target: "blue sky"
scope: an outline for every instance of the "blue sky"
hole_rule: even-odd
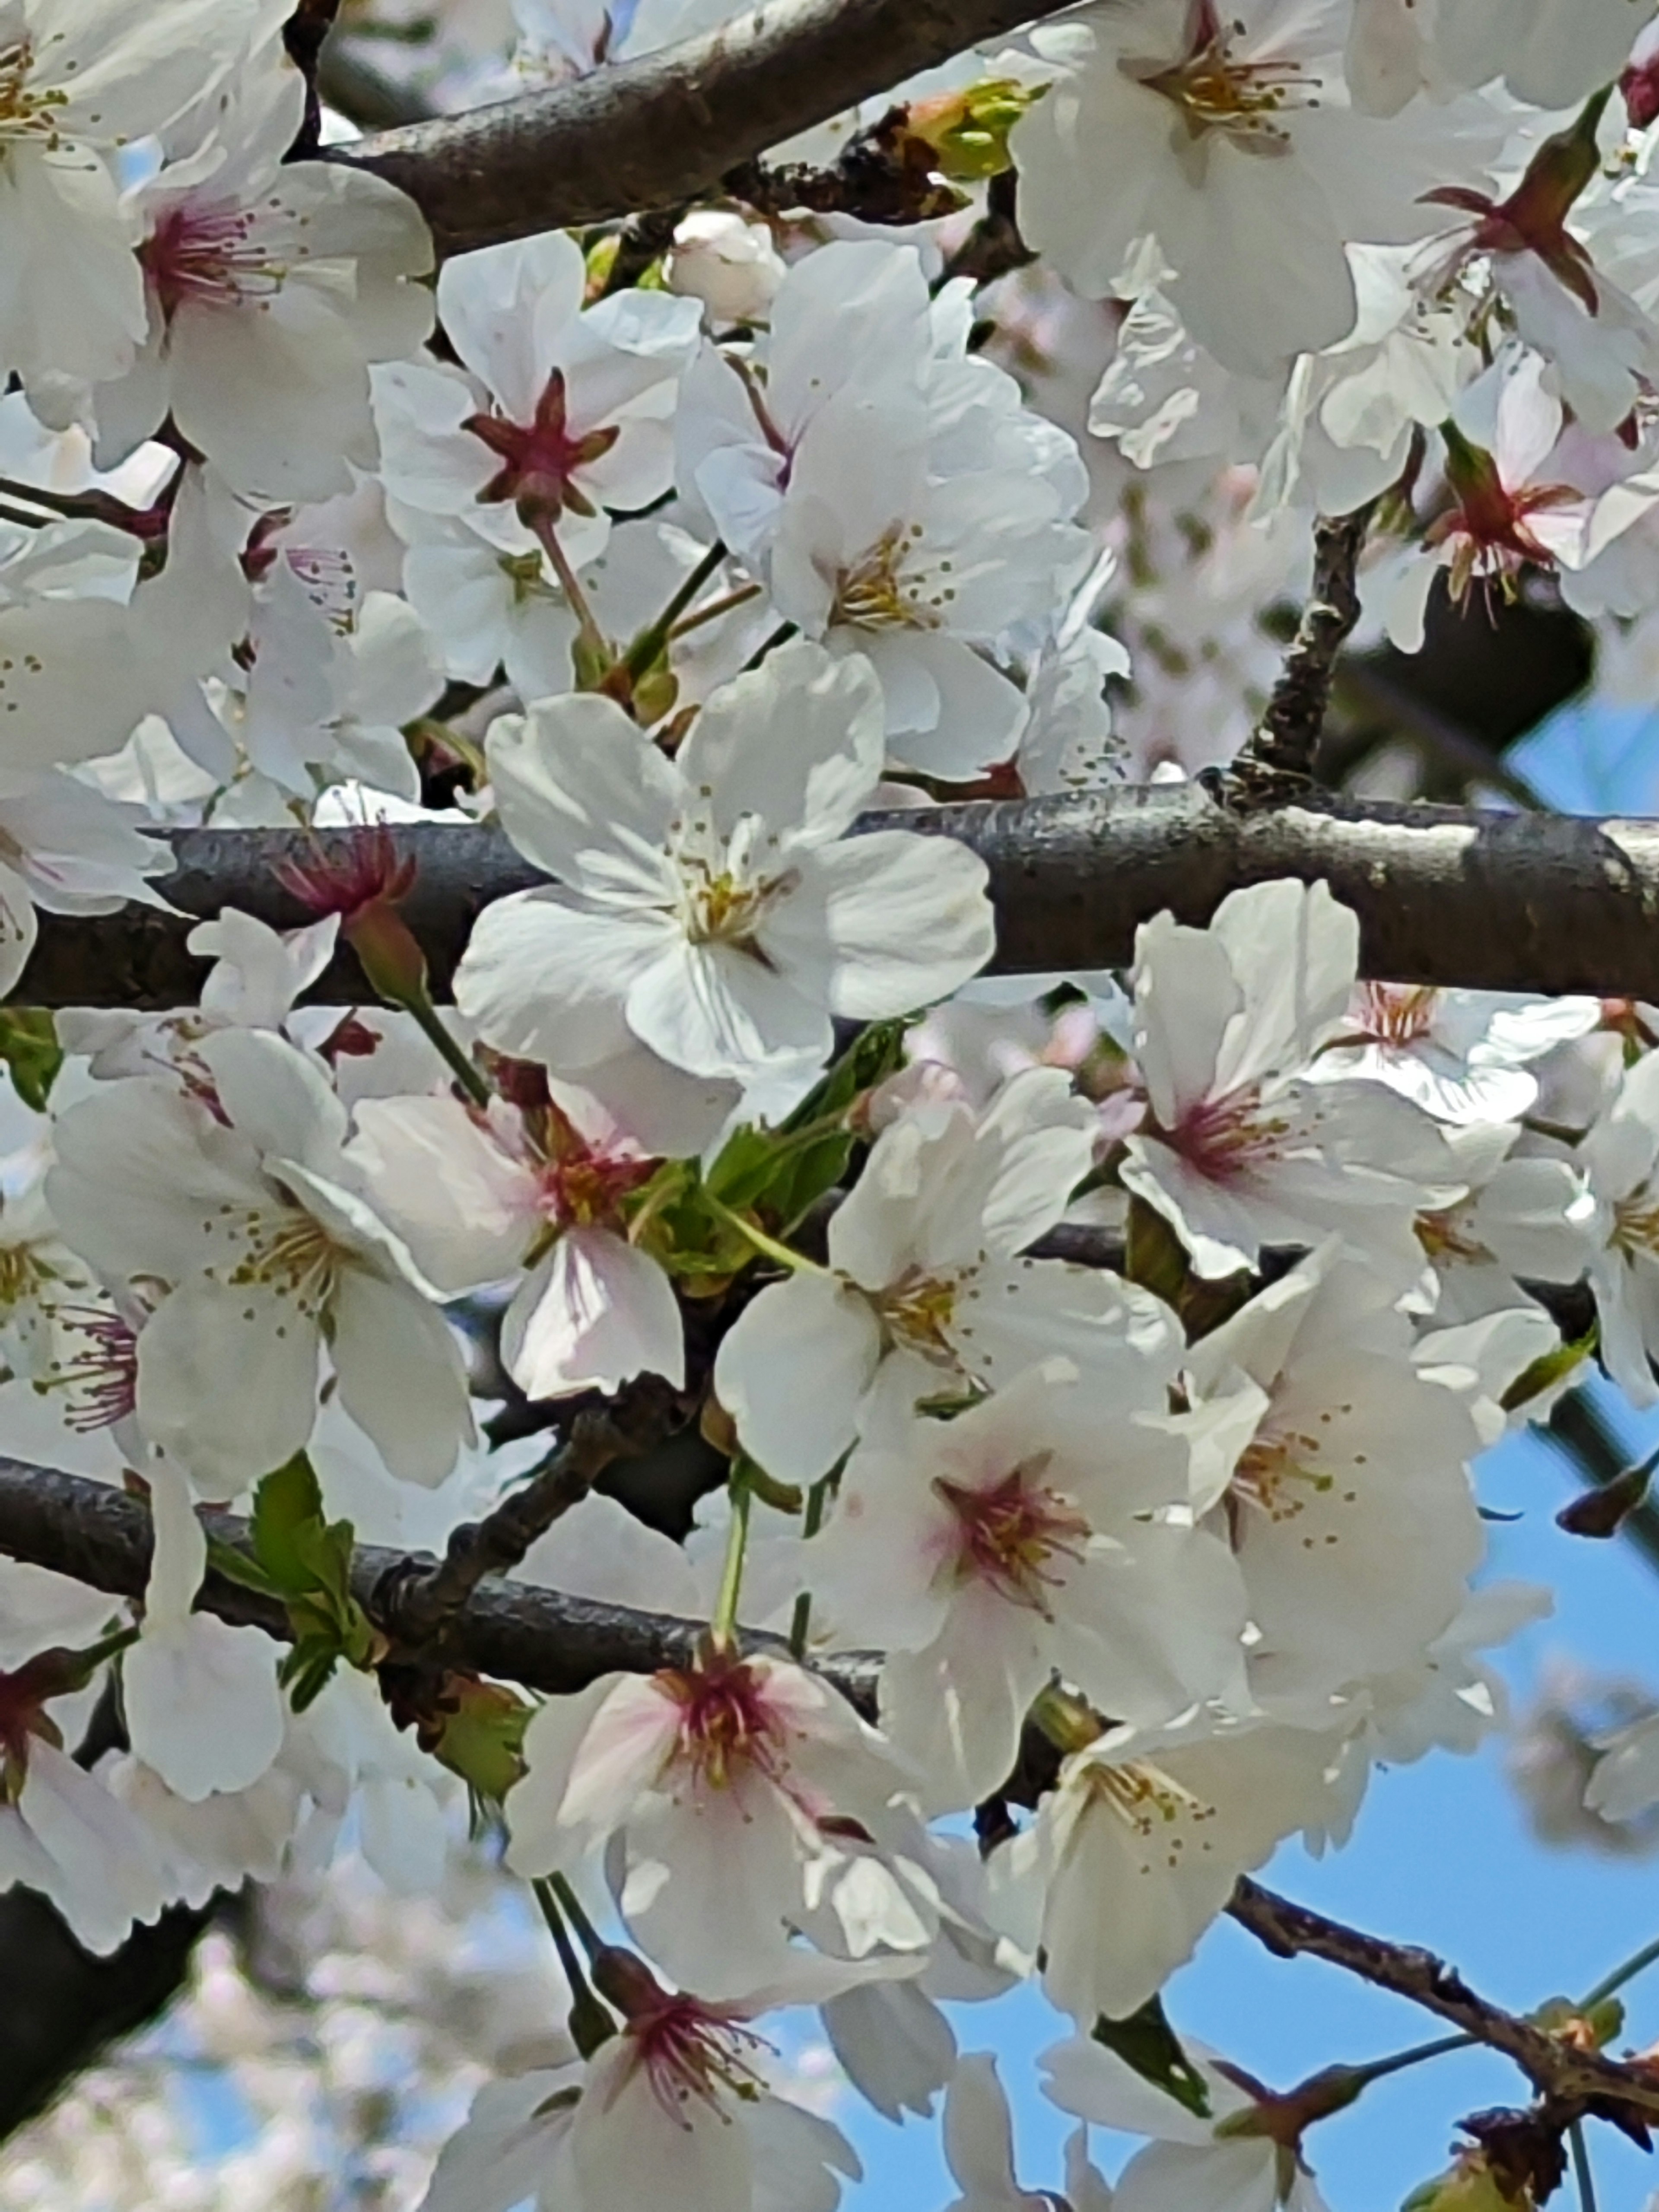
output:
[[[1380,1935],[1425,1944],[1449,1957],[1484,1994],[1522,2010],[1554,1994],[1583,1994],[1624,1956],[1659,1934],[1659,1859],[1630,1862],[1540,1844],[1504,1773],[1501,1740],[1472,1759],[1441,1755],[1376,1778],[1350,1847],[1320,1863],[1295,1845],[1281,1852],[1267,1877],[1296,1898]],[[1553,1512],[1578,1487],[1569,1466],[1549,1443],[1521,1434],[1490,1452],[1478,1470],[1483,1504],[1521,1518],[1492,1526],[1490,1575],[1544,1583],[1556,1594],[1556,1614],[1511,1644],[1501,1660],[1520,1711],[1552,1654],[1659,1685],[1659,1575],[1626,1544],[1575,1540],[1555,1529]],[[1286,2087],[1323,2064],[1376,2057],[1437,2033],[1433,2018],[1313,1961],[1278,1962],[1224,1921],[1166,1993],[1176,2027],[1214,2044],[1273,2086]],[[1490,2105],[1524,2101],[1524,2083],[1504,2061],[1472,2051],[1376,2084],[1354,2110],[1316,2130],[1308,2149],[1333,2212],[1395,2212],[1405,2195],[1442,2166],[1457,2116]],[[1597,712],[1560,715],[1510,757],[1554,807],[1577,811],[1659,812],[1659,757],[1653,715]],[[1060,2144],[1073,2124],[1041,2098],[1033,2060],[1065,2027],[1035,1991],[1022,1991],[993,2007],[956,2008],[963,2048],[997,2050],[1015,2113],[1024,2186],[1059,2186]],[[901,2131],[851,2099],[839,2115],[866,2161],[866,2180],[848,2199],[848,2212],[939,2212],[954,2193],[933,2125],[910,2121]],[[1592,2142],[1599,2212],[1641,2212],[1659,2186],[1659,2159],[1650,2160],[1602,2128]],[[1627,2034],[1634,2048],[1659,2041],[1659,1966],[1631,1990]],[[1640,1419],[1611,1397],[1607,1407],[1634,1459],[1659,1443],[1659,1416]],[[1128,2145],[1100,2136],[1101,2163],[1114,2171]],[[1573,2205],[1571,2182],[1555,2203]]]

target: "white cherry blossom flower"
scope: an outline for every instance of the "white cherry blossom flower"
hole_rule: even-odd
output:
[[[1279,1842],[1328,1811],[1340,1747],[1335,1738],[1304,1729],[1267,1726],[1211,1735],[1193,1729],[1165,1734],[1113,1729],[1066,1759],[1033,1825],[999,1848],[992,1861],[994,1912],[1024,1935],[1030,1954],[1041,1950],[1044,1990],[1086,2035],[1097,2018],[1124,2020],[1139,2011],[1189,1957],[1230,1897],[1239,1876],[1264,1864]]]
[[[748,1989],[787,1960],[790,1933],[820,1914],[845,1952],[925,1951],[937,1924],[914,1899],[920,1880],[890,1865],[878,1839],[895,1826],[889,1808],[909,1779],[880,1739],[831,1686],[784,1662],[710,1652],[689,1667],[646,1677],[608,1675],[576,1697],[544,1704],[525,1735],[526,1775],[508,1796],[509,1864],[526,1875],[576,1869],[587,1850],[609,1842],[608,1865],[618,1908],[631,1930],[677,1978],[714,1996]]]
[[[840,1639],[858,1645],[879,1638],[888,1652],[880,1687],[882,1724],[896,1747],[926,1775],[931,1809],[958,1808],[981,1802],[1011,1771],[1026,1708],[1056,1671],[1103,1711],[1157,1726],[1206,1699],[1249,1705],[1243,1681],[1243,1591],[1224,1544],[1190,1525],[1193,1455],[1208,1455],[1208,1426],[1133,1410],[1103,1426],[1101,1402],[1066,1360],[1032,1368],[974,1409],[939,1423],[912,1418],[862,1442],[848,1464],[827,1530],[808,1547],[806,1570]]]
[[[627,1242],[617,1205],[653,1172],[657,1163],[588,1097],[567,1089],[544,1107],[522,1111],[498,1100],[483,1115],[449,1096],[362,1101],[349,1153],[428,1279],[451,1295],[508,1279],[530,1266],[501,1321],[501,1353],[512,1377],[532,1400],[596,1389],[611,1391],[640,1371],[659,1372],[678,1386],[684,1381],[684,1330],[672,1285],[659,1264]]]
[[[386,489],[394,504],[463,521],[503,553],[520,556],[538,550],[537,524],[555,530],[565,557],[576,567],[604,550],[611,508],[630,511],[651,505],[672,482],[672,427],[679,379],[698,340],[699,303],[629,289],[582,312],[585,272],[580,250],[567,234],[551,233],[449,258],[438,277],[437,313],[463,367],[397,363],[376,371],[374,390]]]
[[[1010,145],[1021,175],[1021,227],[1036,250],[1085,295],[1129,295],[1160,282],[1190,333],[1224,366],[1248,375],[1269,376],[1299,353],[1317,352],[1347,337],[1358,303],[1344,249],[1352,240],[1401,243],[1436,227],[1419,196],[1430,187],[1472,179],[1501,135],[1475,103],[1413,109],[1385,125],[1351,106],[1342,58],[1349,9],[1326,0],[1252,0],[1224,11],[1211,0],[1133,0],[1133,4],[1085,7],[1032,33],[1032,46],[1060,72],[1048,93],[1015,125]]]
[[[1414,1366],[1413,1331],[1384,1278],[1328,1245],[1260,1292],[1229,1322],[1190,1347],[1187,1364],[1197,1398],[1231,1389],[1242,1374],[1267,1397],[1235,1462],[1215,1492],[1194,1498],[1200,1513],[1219,1509],[1242,1573],[1255,1631],[1251,1667],[1280,1690],[1328,1687],[1403,1664],[1453,1620],[1485,1545],[1467,1469],[1485,1443],[1470,1389],[1459,1389],[1437,1375],[1427,1346]]]
[[[1644,1408],[1659,1402],[1659,1389],[1650,1363],[1659,1350],[1659,1055],[1650,1053],[1626,1071],[1618,1095],[1576,1151],[1575,1158],[1586,1174],[1598,1209],[1594,1234],[1597,1249],[1588,1273],[1600,1323],[1601,1354],[1608,1373],[1634,1406]]]
[[[835,650],[866,655],[881,678],[889,751],[898,763],[948,781],[973,777],[1013,753],[1028,713],[1019,690],[994,662],[1025,629],[1040,639],[1091,556],[1087,536],[1073,521],[1086,494],[1086,475],[1071,440],[1022,407],[1013,380],[967,351],[968,324],[949,299],[933,306],[915,249],[847,240],[798,263],[778,291],[763,361],[731,359],[708,347],[688,379],[678,428],[679,487],[689,503],[705,507],[726,543],[765,580],[775,611]]]
[[[829,1471],[879,1406],[1001,1385],[1050,1352],[1073,1358],[1089,1384],[1110,1394],[1115,1411],[1163,1411],[1182,1348],[1180,1325],[1161,1302],[1107,1273],[1019,1256],[1058,1221],[1092,1161],[1095,1115],[1061,1070],[1036,1068],[1015,1076],[978,1117],[965,1107],[915,1106],[880,1134],[858,1182],[830,1223],[828,1273],[800,1273],[762,1291],[722,1340],[715,1366],[716,1388],[747,1451],[781,1480],[809,1482]]]
[[[1332,1229],[1379,1256],[1405,1250],[1413,1279],[1411,1216],[1459,1193],[1453,1159],[1435,1123],[1416,1104],[1375,1083],[1310,1079],[1320,1050],[1340,1034],[1354,987],[1358,962],[1358,922],[1322,885],[1279,881],[1231,894],[1202,932],[1161,916],[1138,931],[1135,972],[1135,1048],[1149,1097],[1146,1130],[1128,1138],[1122,1181],[1172,1224],[1202,1277],[1220,1277],[1255,1263],[1264,1242],[1316,1244]]]
[[[869,667],[796,641],[713,696],[671,763],[611,700],[588,696],[554,701],[493,725],[488,750],[498,806],[517,848],[566,888],[518,894],[491,905],[477,923],[457,977],[458,1002],[489,1042],[574,1079],[635,1043],[697,1078],[745,1080],[804,1060],[828,1057],[832,1014],[871,1020],[911,1010],[954,988],[989,957],[993,931],[982,863],[963,849],[896,830],[844,838],[880,778],[881,708]],[[792,732],[787,757],[776,742],[781,726]]]
[[[532,2197],[540,2212],[609,2212],[618,2204],[670,2200],[692,2212],[764,2212],[769,2205],[798,2203],[835,2212],[842,2178],[859,2179],[863,2168],[838,2128],[766,2087],[769,2045],[750,2023],[775,2006],[817,2002],[891,1966],[888,1961],[852,1966],[798,1955],[771,1984],[719,2002],[665,1989],[632,1954],[607,1952],[595,1973],[596,1986],[622,2014],[621,2027],[583,2066],[573,2063],[487,2085],[462,2130],[445,2147],[420,2212],[503,2212]]]
[[[266,501],[321,499],[351,488],[353,467],[372,468],[378,457],[370,402],[368,362],[412,356],[432,328],[432,294],[419,280],[433,267],[431,240],[414,201],[376,175],[337,164],[283,161],[303,119],[307,88],[297,70],[270,64],[246,66],[208,145],[192,158],[171,162],[131,194],[127,209],[138,228],[149,331],[131,368],[94,394],[100,466],[123,460],[171,417],[181,434],[241,494]]]
[[[231,1497],[302,1449],[315,1423],[319,1356],[325,1344],[344,1404],[404,1479],[436,1483],[448,1473],[471,1425],[459,1348],[404,1247],[356,1191],[342,1155],[347,1115],[313,1062],[272,1032],[228,1029],[203,1039],[196,1049],[211,1090],[201,1098],[161,1078],[106,1085],[63,1117],[48,1197],[70,1237],[112,1283],[167,1291],[140,1334],[137,1387],[140,1426],[183,1465],[206,1496]]]
[[[155,1921],[167,1900],[161,1858],[139,1821],[96,1777],[85,1771],[64,1748],[52,1707],[68,1691],[82,1686],[82,1673],[72,1655],[52,1649],[0,1674],[0,1892],[21,1883],[50,1899],[83,1947],[100,1956],[112,1953],[136,1923]]]
[[[137,226],[119,199],[115,166],[122,149],[174,125],[189,110],[197,123],[198,145],[208,135],[207,102],[234,65],[242,62],[257,23],[275,11],[256,0],[155,0],[155,5],[64,8],[58,0],[5,0],[0,13],[0,363],[31,385],[61,380],[88,381],[120,374],[131,362],[147,330],[143,277],[132,252]]]
[[[284,1740],[284,1711],[276,1676],[279,1648],[258,1628],[230,1626],[210,1613],[192,1610],[207,1565],[207,1542],[183,1471],[160,1459],[148,1468],[155,1545],[139,1641],[125,1656],[122,1672],[123,1699],[131,1749],[179,1797],[195,1804],[214,1794],[248,1790],[275,1761]]]
[[[1587,1035],[1601,1024],[1600,1000],[1366,983],[1359,985],[1346,1019],[1319,1054],[1310,1072],[1317,1081],[1369,1076],[1398,1091],[1440,1120],[1461,1125],[1519,1121],[1532,1110],[1539,1092],[1529,1066],[1559,1045]]]

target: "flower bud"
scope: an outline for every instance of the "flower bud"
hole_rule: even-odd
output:
[[[710,321],[718,325],[764,320],[787,270],[765,225],[748,222],[735,212],[710,210],[692,212],[678,225],[664,270],[669,290],[702,301]]]

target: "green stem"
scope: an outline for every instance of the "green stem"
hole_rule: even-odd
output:
[[[637,681],[654,664],[675,627],[708,582],[714,577],[727,554],[725,544],[718,539],[690,573],[658,617],[638,634],[628,649],[623,663],[629,677]]]
[[[566,599],[577,619],[584,644],[597,658],[609,659],[607,643],[576,573],[560,543],[551,520],[544,518],[534,525],[535,533],[557,577]]]
[[[711,1628],[711,1639],[717,1649],[729,1649],[735,1641],[737,1614],[742,1583],[750,1512],[750,1492],[741,1460],[735,1463],[730,1481],[731,1519],[720,1591]]]
[[[556,1875],[550,1880],[536,1879],[531,1887],[550,1932],[572,1997],[568,2025],[573,2039],[584,2057],[589,2057],[616,2033],[614,2021],[589,1984],[583,1964],[564,1923],[554,1885],[562,1883],[562,1877]]]
[[[1582,2212],[1598,2212],[1592,2171],[1582,2123],[1576,2118],[1571,2124],[1568,2131],[1576,2183]]]
[[[476,1106],[486,1110],[492,1104],[494,1094],[481,1072],[446,1027],[429,997],[423,992],[404,995],[399,1001],[433,1044]]]
[[[794,1273],[827,1274],[833,1272],[790,1249],[712,1195],[705,1188],[702,1197],[709,1212],[745,1239],[755,1250]]]
[[[589,1917],[568,1878],[562,1872],[556,1871],[545,1879],[550,1889],[591,1958],[608,1948]]]
[[[1349,2069],[1361,2087],[1438,2057],[1475,2045],[1479,2039],[1465,2033],[1434,2039],[1409,2048],[1390,2057]]]
[[[760,596],[763,587],[758,584],[751,583],[734,589],[709,602],[678,622],[670,635],[672,641],[678,641]]]
[[[792,1656],[798,1660],[804,1658],[810,1630],[811,1593],[805,1590],[798,1594],[793,1608],[788,1641]],[[803,1527],[803,1535],[809,1540],[821,1529],[833,1476],[828,1474],[813,1485],[808,1493]]]
[[[744,665],[741,672],[751,672],[759,668],[771,652],[796,635],[798,632],[797,627],[793,622],[784,622],[770,633]]]
[[[1659,1938],[1656,1938],[1638,1950],[1602,1979],[1582,2001],[1578,2008],[1581,2013],[1587,2012],[1614,1994],[1650,1966],[1659,1961]]]

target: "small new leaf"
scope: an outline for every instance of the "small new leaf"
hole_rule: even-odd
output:
[[[21,1007],[0,1007],[0,1058],[6,1065],[14,1091],[23,1103],[36,1112],[46,1112],[52,1088],[65,1057],[58,1040],[53,1015],[46,1009]]]
[[[1161,2088],[1194,2117],[1206,2119],[1212,2116],[1209,2094],[1202,2075],[1187,2057],[1164,2011],[1160,1999],[1155,1996],[1132,2015],[1118,2021],[1098,2017],[1092,2031],[1093,2039],[1121,2057],[1139,2077]]]

